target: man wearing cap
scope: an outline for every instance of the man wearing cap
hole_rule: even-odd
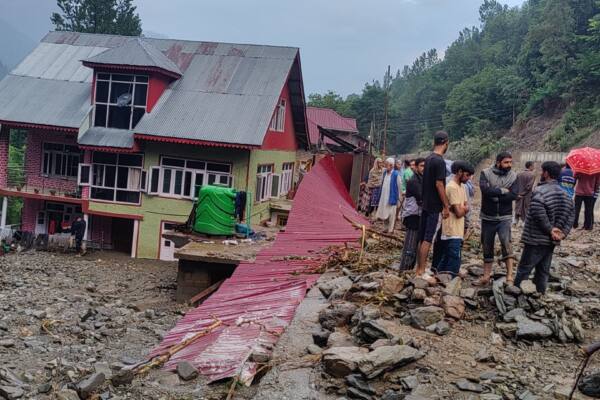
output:
[[[401,175],[398,171],[394,169],[395,163],[395,159],[390,157],[385,162],[385,168],[381,190],[381,195],[378,208],[376,215],[376,218],[380,220],[386,221],[386,229],[388,233],[393,233],[397,212],[397,205],[400,204],[401,190]]]
[[[430,274],[426,274],[426,264],[431,245],[441,224],[440,216],[444,219],[449,217],[449,207],[445,189],[446,181],[446,165],[443,156],[448,150],[449,142],[448,134],[444,131],[439,131],[434,134],[434,147],[433,152],[425,159],[425,167],[423,175],[422,213],[420,223],[418,261],[416,271],[416,276],[430,277]]]

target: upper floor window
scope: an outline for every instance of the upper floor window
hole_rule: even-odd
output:
[[[270,125],[270,130],[276,131],[283,132],[285,127],[285,118],[286,100],[281,98],[278,104],[273,115]]]
[[[140,154],[119,154],[100,152],[93,152],[92,164],[80,164],[79,181],[80,185],[85,186],[90,186],[90,199],[127,203],[140,204],[140,192],[145,190],[146,182],[146,174],[143,168],[143,156]]]
[[[64,144],[50,143],[43,143],[43,150],[42,175],[47,176],[67,178],[77,178],[78,170],[78,166],[81,157],[81,153],[77,146]]]
[[[158,194],[165,197],[188,198],[196,198],[199,187],[206,185],[217,185],[229,187],[233,186],[232,166],[230,164],[170,157],[161,157],[160,166],[152,167],[150,175],[149,194]]]
[[[94,126],[124,129],[133,129],[137,124],[145,113],[146,109],[148,89],[148,76],[144,75],[135,75],[104,73],[97,73],[96,77],[95,100]]]
[[[294,162],[289,162],[287,163],[283,163],[282,167],[281,180],[280,191],[280,195],[286,194],[290,191],[292,187],[293,178]]]

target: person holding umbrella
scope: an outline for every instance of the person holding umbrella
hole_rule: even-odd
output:
[[[575,217],[573,227],[578,229],[579,223],[579,216],[582,206],[584,206],[584,217],[583,230],[592,230],[594,222],[594,197],[600,188],[600,150],[587,147],[585,148],[571,150],[567,158],[567,163],[571,166],[574,171],[574,177],[577,182],[575,186]]]

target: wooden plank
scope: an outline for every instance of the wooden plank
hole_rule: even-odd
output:
[[[207,297],[219,288],[221,284],[226,280],[224,279],[223,279],[210,286],[191,298],[189,301],[191,305],[193,305],[206,297]]]

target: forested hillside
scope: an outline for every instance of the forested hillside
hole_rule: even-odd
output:
[[[464,29],[442,55],[435,49],[424,52],[413,64],[384,79],[366,84],[361,95],[351,95],[344,99],[332,92],[309,95],[310,105],[334,108],[344,115],[356,117],[362,134],[367,135],[372,121],[376,127],[375,141],[380,141],[384,123],[385,88],[389,88],[389,107],[387,153],[403,153],[428,146],[431,131],[446,129],[454,141],[462,141],[461,146],[454,146],[465,158],[476,160],[511,139],[504,137],[513,124],[538,116],[550,116],[561,120],[543,138],[545,148],[557,150],[566,149],[584,140],[594,132],[600,130],[600,0],[528,0],[520,7],[510,8],[494,0],[485,0],[479,9],[481,26]]]

